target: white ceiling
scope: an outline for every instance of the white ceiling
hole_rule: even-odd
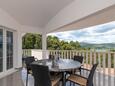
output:
[[[37,27],[45,27],[45,26],[51,18],[53,18],[60,10],[73,1],[74,0],[0,0],[0,8],[4,9],[6,11],[20,23],[20,24],[25,25]]]

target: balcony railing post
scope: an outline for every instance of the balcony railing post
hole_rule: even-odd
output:
[[[87,50],[86,55],[86,68],[89,68],[88,61],[89,56],[89,52]],[[88,71],[86,71],[86,77],[88,77]]]
[[[97,86],[97,80],[96,79],[97,73],[96,71],[94,78],[94,86]],[[96,63],[96,59],[97,55],[96,56],[96,51],[94,51],[94,63]]]
[[[92,51],[90,51],[90,65],[92,65]]]
[[[106,53],[104,51],[103,56],[103,86],[105,86],[105,69],[106,65],[105,65]]]
[[[115,52],[114,54],[114,86],[115,86]]]
[[[100,75],[101,69],[101,64],[100,57],[101,59],[101,54],[102,53],[98,52],[98,66],[99,64],[98,69],[98,86],[101,86],[101,80],[100,82],[101,78],[101,73]]]
[[[111,86],[111,76],[110,78],[111,74],[111,68],[110,70],[111,64],[111,54],[112,53],[108,52],[108,74],[110,74],[110,76],[108,76],[108,86]]]

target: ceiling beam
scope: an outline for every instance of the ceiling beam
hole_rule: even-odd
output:
[[[62,28],[62,27],[77,21],[81,21],[82,19],[82,22],[83,23],[79,23],[80,28],[81,27],[80,24],[82,25],[87,23],[85,22],[83,22],[83,19],[86,19],[86,17],[89,18],[90,16],[91,15],[100,11],[107,8],[112,6],[115,5],[115,0],[75,0],[75,1],[62,10],[48,23],[46,27],[47,32],[54,31],[60,28]]]

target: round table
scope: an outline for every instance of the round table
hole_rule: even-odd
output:
[[[57,66],[52,67],[52,62],[48,61],[50,62],[46,62],[46,64],[49,68],[50,71],[54,71],[58,72],[59,71],[60,72],[67,71],[79,68],[81,65],[78,61],[76,61],[68,59],[61,59],[56,62],[57,64]]]
[[[50,71],[57,72],[62,72],[63,74],[63,86],[65,86],[65,73],[64,75],[65,71],[67,71],[74,70],[79,68],[81,65],[81,63],[77,61],[70,59],[60,59],[56,61],[56,64],[53,68],[52,65],[52,60],[44,59],[45,60],[41,60],[33,62],[35,64],[44,65],[48,66]]]

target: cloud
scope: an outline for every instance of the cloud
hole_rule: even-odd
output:
[[[113,29],[115,29],[115,22],[110,23],[101,25],[95,26],[95,32],[99,33],[103,33],[109,31]]]
[[[79,37],[88,36],[89,32],[84,30],[80,30],[76,31],[73,31],[71,34],[77,37]]]
[[[50,35],[57,36],[60,40],[71,41],[76,41],[76,40],[80,42],[96,43],[115,43],[115,22],[111,22],[106,24],[96,26],[83,29],[79,30],[71,31],[62,32],[56,33],[51,33],[47,35]]]

